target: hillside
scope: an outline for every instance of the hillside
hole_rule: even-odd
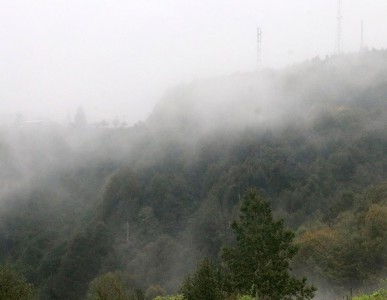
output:
[[[133,280],[133,285],[145,291],[151,285],[159,285],[169,292],[175,292],[182,280],[195,266],[199,258],[210,257],[217,262],[221,247],[233,242],[229,224],[235,218],[241,194],[250,187],[260,188],[269,199],[276,216],[285,219],[286,224],[296,232],[300,251],[294,265],[294,272],[307,276],[319,289],[320,296],[329,290],[337,294],[353,289],[373,289],[380,278],[387,278],[387,51],[373,51],[360,54],[318,59],[278,71],[264,70],[260,72],[233,75],[183,84],[169,91],[157,105],[147,121],[128,128],[104,129],[90,128],[64,128],[58,125],[47,128],[3,128],[0,132],[0,217],[0,262],[12,264],[40,289],[41,299],[80,299],[85,296],[89,282],[98,275],[117,270],[127,273]]]

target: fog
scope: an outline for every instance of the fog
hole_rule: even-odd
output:
[[[242,192],[253,185],[261,188],[269,197],[276,215],[283,217],[301,238],[304,231],[328,225],[353,234],[344,220],[357,221],[352,206],[345,204],[344,215],[328,215],[346,191],[359,195],[370,186],[386,180],[385,166],[387,113],[386,106],[387,50],[382,50],[387,42],[386,1],[343,1],[343,54],[335,54],[336,4],[335,0],[255,1],[147,1],[72,1],[0,1],[0,242],[0,262],[15,261],[29,281],[41,288],[45,299],[78,299],[86,293],[89,283],[98,275],[117,270],[133,275],[142,290],[159,283],[170,293],[176,292],[183,279],[205,255],[219,261],[220,248],[234,241],[229,225],[237,216]],[[371,287],[375,274],[364,267],[364,281],[351,281],[351,266],[332,275],[317,263],[302,258],[297,270],[302,276],[307,268],[309,278],[321,288],[320,295],[340,295],[348,286]],[[256,26],[263,29],[263,67],[256,69]],[[365,49],[360,51],[360,20],[365,22]],[[368,236],[359,220],[354,235]],[[356,255],[360,266],[371,264],[363,255]],[[355,256],[340,260],[350,263]],[[367,213],[367,205],[357,207]]]
[[[241,71],[246,72],[254,70],[256,63],[256,27],[260,26],[263,31],[263,65],[270,68],[278,68],[317,56],[326,57],[334,52],[336,35],[336,0],[254,1],[182,1],[174,0],[162,1],[117,0],[51,1],[5,0],[0,2],[0,122],[12,122],[18,113],[26,120],[44,119],[64,123],[71,121],[79,105],[84,108],[89,122],[118,119],[133,124],[140,120],[145,120],[161,96],[170,88],[182,82],[188,83],[196,79],[209,78]],[[347,52],[358,51],[360,44],[360,21],[365,20],[365,46],[382,48],[386,46],[387,26],[385,19],[387,5],[384,0],[350,0],[343,3],[343,50]]]

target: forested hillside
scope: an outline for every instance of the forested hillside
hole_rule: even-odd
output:
[[[120,271],[138,295],[156,287],[169,293],[176,292],[183,280],[195,267],[198,261],[207,257],[218,263],[221,248],[234,242],[230,223],[236,218],[242,194],[251,187],[258,188],[269,199],[275,216],[285,220],[285,224],[296,232],[296,240],[300,249],[292,267],[295,274],[305,276],[319,289],[317,294],[324,297],[347,293],[349,289],[367,291],[376,288],[380,280],[387,277],[387,51],[373,51],[355,55],[337,56],[323,60],[317,59],[279,71],[263,70],[259,72],[238,74],[184,84],[172,89],[163,97],[146,122],[127,128],[94,128],[90,126],[64,127],[52,124],[39,127],[17,126],[0,129],[0,264],[12,265],[38,288],[41,299],[84,299],[91,281],[104,273]]]

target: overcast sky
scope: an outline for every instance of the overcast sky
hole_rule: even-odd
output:
[[[324,58],[335,50],[337,0],[7,0],[0,0],[0,116],[22,112],[33,117],[47,116],[60,122],[73,115],[79,106],[83,106],[89,121],[118,117],[132,123],[146,118],[157,101],[169,87],[196,79],[254,70],[256,61],[256,29],[259,25],[263,31],[263,61],[265,66],[275,68],[281,67],[319,55]],[[387,0],[343,0],[343,51],[348,52],[358,51],[360,44],[360,22],[364,19],[365,45],[381,49],[387,47]]]

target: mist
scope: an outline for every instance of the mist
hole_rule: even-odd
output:
[[[236,241],[230,226],[237,217],[243,193],[251,187],[258,188],[269,200],[275,216],[282,219],[295,232],[301,253],[295,258],[293,273],[318,287],[317,299],[344,296],[350,289],[370,291],[377,287],[377,279],[386,277],[386,190],[387,116],[386,101],[387,55],[383,31],[387,31],[385,1],[345,1],[343,8],[343,53],[335,53],[336,1],[249,1],[238,3],[231,1],[159,2],[121,1],[34,1],[0,2],[0,164],[0,264],[10,264],[39,289],[41,299],[84,299],[93,280],[109,272],[122,272],[131,281],[130,291],[147,291],[158,286],[166,293],[176,293],[184,280],[205,256],[220,264],[222,249]],[[262,66],[256,66],[256,26],[263,29]],[[360,49],[360,20],[365,22],[364,48]]]
[[[90,122],[112,121],[117,118],[131,125],[146,119],[159,99],[167,90],[180,83],[189,83],[196,79],[215,77],[236,72],[249,72],[256,68],[256,26],[263,28],[263,63],[265,67],[278,68],[318,56],[323,58],[334,53],[336,34],[336,1],[309,1],[299,0],[289,3],[281,1],[245,1],[241,3],[230,1],[198,1],[192,2],[168,1],[164,3],[135,1],[58,1],[54,3],[43,0],[32,3],[24,0],[1,2],[0,28],[1,102],[1,120],[13,121],[18,113],[24,116],[25,120],[47,119],[63,123],[71,122],[78,107],[83,106]],[[365,21],[364,45],[370,48],[384,48],[386,42],[384,38],[387,27],[384,16],[387,8],[383,0],[371,1],[357,0],[343,3],[343,48],[345,52],[358,52],[360,45],[360,21]]]
[[[263,69],[259,71],[238,73],[182,83],[166,92],[145,121],[130,127],[123,123],[95,124],[79,116],[67,124],[56,122],[16,122],[0,127],[1,174],[0,206],[2,219],[0,237],[4,243],[0,253],[1,261],[13,261],[14,257],[27,266],[23,273],[32,283],[43,287],[44,298],[61,297],[76,298],[84,294],[90,281],[99,274],[119,270],[132,275],[137,285],[145,291],[156,283],[171,293],[176,291],[184,278],[203,257],[210,257],[217,261],[223,246],[234,242],[229,223],[236,218],[241,193],[253,185],[261,188],[271,200],[276,216],[284,218],[289,226],[298,232],[301,241],[306,227],[318,232],[325,221],[335,222],[338,232],[345,230],[346,218],[354,222],[358,217],[352,210],[368,208],[367,188],[385,181],[384,155],[386,132],[385,85],[387,59],[386,51],[366,51],[360,54],[333,56],[322,59],[318,58],[278,70]],[[333,282],[324,273],[312,271],[301,256],[296,263],[295,272],[310,279],[320,289],[318,295],[322,298],[347,292],[349,288],[373,288],[372,279],[361,281],[355,276],[349,281],[337,275],[341,283]],[[357,200],[339,215],[332,214],[331,208],[341,202],[347,190],[351,190]],[[68,268],[88,273],[77,280],[83,283],[69,291],[63,287],[72,284],[74,275],[67,275]],[[27,248],[18,248],[22,236]],[[372,203],[384,203],[384,198],[375,198]],[[99,245],[91,251],[87,245]]]

